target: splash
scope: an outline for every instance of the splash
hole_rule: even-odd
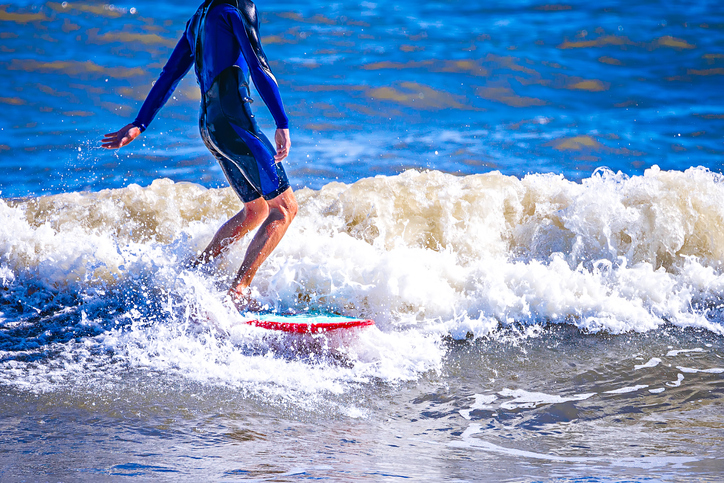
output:
[[[108,371],[102,360],[121,371],[125,366],[176,374],[182,378],[237,386],[282,399],[292,393],[317,398],[326,393],[342,394],[356,385],[380,380],[395,384],[441,369],[447,338],[491,337],[512,331],[526,338],[548,324],[570,324],[585,332],[646,332],[670,325],[723,333],[721,315],[724,197],[721,177],[702,168],[665,172],[653,167],[642,176],[629,177],[601,169],[579,184],[554,175],[530,175],[520,179],[495,173],[461,177],[434,171],[407,171],[397,176],[366,178],[352,184],[332,183],[319,190],[298,190],[299,214],[285,238],[259,272],[254,287],[256,298],[273,309],[319,310],[375,319],[377,328],[320,338],[279,336],[238,323],[241,315],[223,304],[224,293],[242,259],[248,239],[237,244],[205,270],[189,271],[183,265],[204,247],[220,224],[242,207],[231,191],[157,179],[149,186],[0,201],[0,281],[2,285],[3,381],[43,380],[50,388],[72,360],[79,372]]]

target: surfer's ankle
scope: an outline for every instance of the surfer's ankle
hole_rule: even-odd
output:
[[[215,257],[212,255],[205,252],[202,252],[193,257],[190,263],[194,268],[203,265],[205,265],[213,261]]]

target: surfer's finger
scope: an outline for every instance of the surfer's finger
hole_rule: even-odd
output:
[[[102,147],[110,149],[115,149],[123,146],[131,141],[127,141],[124,145],[124,138],[120,138],[120,139],[116,136],[110,137],[102,140]]]
[[[288,154],[286,151],[282,151],[280,149],[274,157],[275,161],[279,162],[288,156]]]

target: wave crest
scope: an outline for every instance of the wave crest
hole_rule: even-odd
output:
[[[435,171],[407,171],[397,176],[367,178],[350,185],[331,183],[320,190],[298,189],[300,213],[281,244],[261,269],[254,284],[262,301],[284,306],[315,307],[377,318],[382,327],[419,327],[460,337],[488,334],[501,324],[571,323],[585,330],[618,332],[650,330],[666,323],[702,327],[721,333],[722,262],[724,258],[724,186],[721,176],[702,168],[665,172],[654,167],[641,176],[629,177],[601,169],[579,184],[556,175],[530,175],[521,179],[496,173],[460,177]],[[206,189],[194,184],[157,180],[146,188],[136,186],[93,193],[72,193],[22,200],[0,201],[0,264],[4,286],[30,281],[57,290],[124,284],[160,271],[178,272],[181,263],[203,247],[221,223],[242,207],[230,189]],[[236,271],[247,243],[241,241],[216,263],[213,279],[219,288]]]

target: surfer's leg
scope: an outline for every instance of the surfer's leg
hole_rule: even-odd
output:
[[[205,249],[191,262],[191,266],[196,266],[207,263],[220,255],[226,247],[245,236],[248,232],[258,227],[269,216],[269,208],[267,202],[257,188],[248,181],[240,166],[244,166],[255,161],[248,150],[244,151],[245,145],[237,143],[234,147],[239,152],[234,159],[228,152],[222,152],[217,144],[218,140],[214,139],[207,125],[202,121],[201,126],[201,135],[208,149],[217,160],[230,185],[240,199],[244,204],[244,208],[221,226]],[[224,123],[220,126],[213,126],[215,131],[224,132]],[[226,132],[231,128],[226,125]]]
[[[215,155],[231,185],[245,204],[258,199],[261,205],[254,205],[255,214],[249,213],[251,222],[246,222],[246,214],[240,213],[238,219],[225,224],[204,253],[205,260],[220,251],[238,236],[242,236],[260,223],[258,218],[262,218],[261,225],[248,247],[244,260],[229,291],[231,298],[240,309],[253,305],[248,293],[249,286],[260,266],[278,244],[297,212],[297,204],[287,176],[281,164],[275,161],[276,150],[259,128],[249,106],[249,102],[231,99],[225,103],[218,100],[230,92],[239,97],[239,79],[233,83],[234,88],[222,88],[225,84],[219,80],[220,93],[217,97],[211,96],[207,101],[206,117],[201,123],[202,137],[210,151]]]
[[[214,236],[212,240],[202,253],[193,261],[193,266],[207,263],[220,255],[223,250],[231,244],[239,240],[252,230],[258,227],[269,215],[269,207],[267,201],[260,197],[252,201],[246,202],[243,209],[221,226]]]
[[[298,206],[292,188],[288,188],[273,199],[267,201],[269,213],[248,247],[244,260],[230,289],[229,294],[238,306],[244,306],[249,303],[248,289],[254,276],[261,265],[276,247],[284,235],[297,213]]]

